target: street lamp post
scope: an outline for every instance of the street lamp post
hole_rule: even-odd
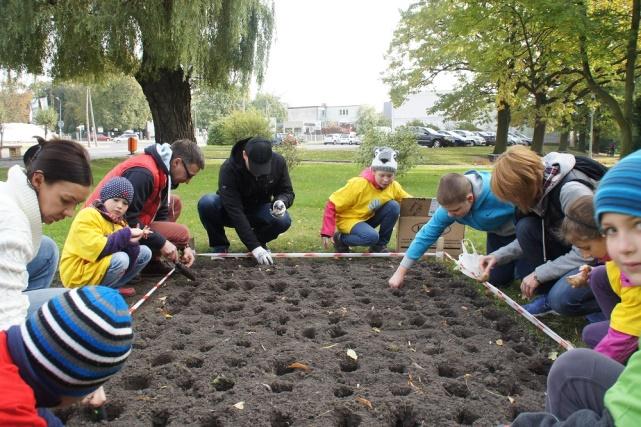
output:
[[[60,98],[56,96],[55,95],[55,99],[57,99],[59,103],[59,117],[58,124],[59,132],[59,136],[62,137],[62,129],[63,125],[62,116],[62,103]]]

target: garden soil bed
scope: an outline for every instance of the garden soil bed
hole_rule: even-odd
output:
[[[523,410],[539,410],[543,407],[546,376],[551,364],[549,352],[556,349],[551,342],[545,343],[468,279],[436,262],[418,262],[401,291],[388,289],[387,280],[398,264],[398,259],[278,259],[275,267],[257,267],[252,259],[198,260],[195,283],[176,274],[135,313],[135,347],[123,371],[105,385],[110,400],[105,409],[109,425],[286,426],[345,426],[494,425],[511,420]],[[89,413],[77,406],[57,412],[71,426],[91,424]],[[148,281],[138,286],[140,296],[154,284]],[[357,360],[346,352],[354,350]]]

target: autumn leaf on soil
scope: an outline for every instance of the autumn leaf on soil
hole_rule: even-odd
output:
[[[293,362],[292,364],[288,365],[288,368],[293,369],[299,369],[304,371],[307,372],[311,370],[312,369],[308,366],[302,363],[298,362]]]
[[[377,333],[379,333],[382,331],[378,328],[374,327],[372,327],[372,330]]]
[[[507,396],[510,403],[513,404],[515,403],[515,399],[513,397],[509,396]]]
[[[163,297],[158,298],[158,302],[159,301],[164,304],[166,302],[167,296],[163,296]]]
[[[348,349],[346,353],[347,353],[348,356],[354,360],[357,360],[358,358],[357,354],[356,353],[353,349]]]
[[[501,339],[497,339],[496,341],[496,345],[501,346],[503,346],[503,340]]]
[[[372,410],[373,410],[373,406],[371,402],[368,400],[364,398],[360,397],[356,397],[356,401],[363,405],[364,406]]]
[[[241,401],[237,403],[232,406],[238,409],[241,410],[245,409],[244,408],[244,401]]]
[[[554,351],[548,353],[548,359],[554,361],[558,358],[558,352]]]

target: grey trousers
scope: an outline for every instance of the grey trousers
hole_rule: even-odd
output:
[[[623,370],[625,366],[607,357],[590,349],[573,349],[560,356],[552,366],[547,381],[546,412],[553,414],[562,421],[576,411],[583,409],[589,409],[600,415],[604,408],[604,394],[616,381]]]

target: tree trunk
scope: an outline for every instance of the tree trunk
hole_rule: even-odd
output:
[[[587,135],[590,133],[586,131],[586,130],[585,126],[583,126],[579,134],[577,148],[579,151],[586,152],[587,150]]]
[[[164,68],[153,72],[146,72],[142,71],[136,75],[136,79],[140,85],[147,100],[151,111],[154,124],[156,143],[171,143],[179,139],[187,139],[195,141],[194,129],[191,117],[191,101],[190,82],[185,76],[182,68],[172,70]]]
[[[546,125],[546,120],[540,117],[536,117],[535,119],[533,135],[532,141],[532,145],[531,149],[536,152],[540,155],[543,155],[543,142],[545,133]]]
[[[507,145],[507,136],[511,119],[511,109],[509,104],[504,101],[500,101],[500,107],[497,112],[497,122],[496,137],[494,149],[493,154],[500,154],[506,151]]]
[[[559,152],[566,152],[568,151],[569,141],[569,130],[565,130],[560,133],[559,144]]]

